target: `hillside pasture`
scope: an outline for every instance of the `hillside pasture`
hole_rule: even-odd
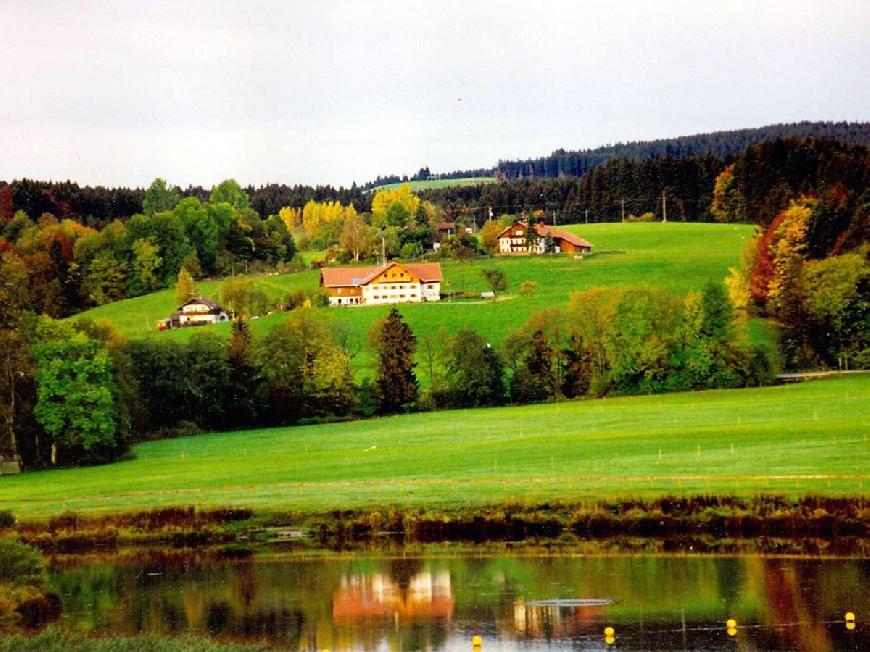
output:
[[[387,190],[397,188],[405,183],[409,184],[412,191],[417,192],[423,190],[438,189],[450,187],[457,187],[474,186],[496,182],[496,177],[466,177],[466,178],[418,180],[386,184],[373,188],[370,192],[387,189]]]
[[[445,330],[452,333],[461,328],[471,328],[485,334],[495,346],[500,344],[508,332],[523,324],[533,313],[544,308],[565,304],[571,293],[596,287],[647,284],[680,293],[700,289],[709,281],[722,281],[730,267],[738,264],[742,249],[755,228],[747,225],[681,223],[571,225],[563,227],[591,241],[595,247],[592,255],[580,260],[569,255],[543,256],[497,256],[464,263],[449,260],[441,263],[445,278],[441,291],[479,293],[488,289],[480,273],[483,267],[498,267],[506,272],[510,289],[495,302],[481,299],[402,305],[401,312],[419,338]],[[94,319],[107,318],[127,337],[138,337],[154,332],[156,320],[167,317],[174,308],[174,289],[93,308],[82,315]],[[250,276],[255,284],[277,302],[292,290],[317,290],[320,271],[308,270],[288,274]],[[371,324],[385,315],[389,308],[384,305],[340,308],[320,308],[337,324],[343,325],[355,337],[364,342]],[[285,312],[256,319],[252,324],[255,333],[264,331],[288,317]],[[220,301],[219,281],[207,281],[196,284],[201,295]],[[185,339],[198,329],[189,328],[160,333],[155,336]],[[518,296],[520,283],[528,280],[539,284],[533,296]],[[204,327],[209,331],[228,336],[229,324]]]
[[[378,505],[457,507],[509,500],[535,501],[707,494],[865,495],[870,448],[867,441],[870,418],[870,374],[786,386],[577,401],[539,405],[416,414],[345,423],[228,432],[137,444],[134,459],[104,466],[35,472],[0,478],[0,509],[9,509],[22,518],[45,517],[68,510],[89,514],[120,512],[172,505],[247,506],[259,511],[284,510],[319,511]]]

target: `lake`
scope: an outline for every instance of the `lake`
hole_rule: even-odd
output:
[[[157,633],[171,636],[190,633],[224,641],[269,643],[277,649],[324,650],[470,650],[473,636],[482,636],[481,650],[584,650],[588,649],[725,650],[786,649],[827,650],[870,649],[870,638],[861,620],[867,618],[870,562],[862,559],[649,555],[557,556],[463,553],[374,555],[325,553],[321,556],[273,555],[237,560],[168,551],[97,558],[57,558],[50,579],[64,603],[60,626],[80,629],[93,635]],[[849,630],[843,616],[849,610],[857,615],[857,626]],[[726,631],[727,619],[736,619],[737,630]],[[614,628],[614,638],[605,640],[604,627]]]

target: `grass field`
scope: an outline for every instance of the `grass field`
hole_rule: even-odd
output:
[[[510,288],[497,303],[485,300],[402,305],[401,312],[419,337],[443,328],[451,332],[465,326],[486,334],[493,344],[499,344],[508,332],[524,323],[536,310],[565,303],[571,292],[596,287],[644,283],[681,293],[702,287],[709,280],[722,280],[730,267],[737,264],[746,239],[752,235],[754,227],[746,225],[652,223],[648,224],[605,224],[573,225],[566,228],[585,237],[595,245],[593,256],[577,261],[572,256],[496,257],[463,264],[450,260],[442,264],[445,277],[443,291],[463,290],[479,292],[487,289],[480,272],[483,267],[494,266],[506,271]],[[85,317],[110,319],[127,337],[137,337],[153,331],[156,320],[167,317],[174,308],[174,290],[166,290],[145,296],[105,305],[86,312]],[[252,277],[261,289],[275,298],[282,298],[292,289],[317,289],[319,282],[319,271],[310,270],[280,275]],[[370,324],[385,315],[389,308],[382,306],[321,309],[364,341]],[[287,317],[286,313],[279,313],[253,321],[254,332],[261,332]],[[519,298],[515,292],[524,280],[536,281],[540,286],[534,296]],[[219,301],[218,281],[198,283],[199,293]],[[157,335],[185,339],[198,329],[181,329]],[[229,324],[207,327],[210,332],[228,334]]]
[[[555,500],[716,493],[746,495],[755,493],[865,495],[870,450],[867,439],[870,420],[870,374],[787,386],[581,401],[532,406],[416,414],[347,423],[229,432],[138,444],[135,459],[100,467],[36,472],[0,478],[0,509],[10,509],[23,518],[42,517],[68,510],[89,513],[118,512],[169,505],[248,506],[260,511],[279,510],[312,511],[378,505],[453,507],[507,500]]]
[[[467,177],[469,178],[446,179],[434,179],[392,183],[373,188],[370,192],[375,192],[382,189],[392,189],[400,186],[404,183],[409,183],[412,191],[416,192],[421,190],[436,189],[451,187],[474,186],[484,184],[493,183],[496,181],[495,177]]]

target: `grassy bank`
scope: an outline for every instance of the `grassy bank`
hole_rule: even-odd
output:
[[[742,496],[759,494],[865,496],[869,453],[866,424],[870,421],[870,374],[789,386],[634,397],[505,408],[415,414],[347,423],[241,431],[137,444],[134,459],[105,466],[34,472],[0,478],[0,506],[25,519],[44,518],[70,510],[87,515],[127,512],[171,505],[195,505],[206,508],[247,507],[259,513],[291,510],[308,513],[386,505],[448,509],[507,501],[536,502],[716,494]]]
[[[40,632],[33,634],[11,634],[0,638],[0,652],[115,652],[122,650],[129,652],[256,652],[274,649],[266,644],[219,642],[203,636],[185,635],[177,637],[154,635],[122,636],[121,635],[97,637],[57,627],[50,627]]]
[[[806,554],[867,555],[870,528],[870,505],[861,497],[708,496],[666,496],[648,500],[636,499],[533,503],[508,502],[457,508],[417,508],[375,507],[307,514],[299,512],[255,514],[247,510],[200,510],[177,507],[116,515],[83,517],[70,512],[44,521],[20,523],[14,533],[28,544],[53,555],[116,554],[176,555],[195,550],[195,556],[217,560],[239,560],[279,550],[316,555],[335,550],[408,551],[446,544],[461,550],[463,544],[483,546],[480,551],[506,544],[516,550],[572,548],[594,543],[593,551],[630,550],[721,552],[745,551]]]

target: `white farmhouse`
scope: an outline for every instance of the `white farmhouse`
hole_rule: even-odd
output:
[[[384,266],[370,267],[338,267],[321,269],[320,287],[328,294],[330,306],[388,304],[410,302],[427,302],[440,300],[440,290],[442,278],[440,263],[400,263],[393,261]]]

